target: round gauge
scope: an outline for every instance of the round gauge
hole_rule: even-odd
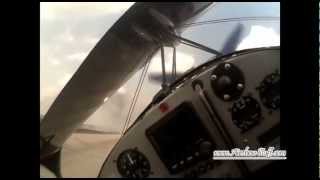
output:
[[[250,96],[246,96],[242,97],[234,103],[231,110],[232,114],[232,120],[234,124],[244,132],[248,130],[252,127],[258,123],[261,117],[261,110],[260,106],[256,100]]]
[[[135,149],[129,149],[124,151],[123,151],[119,156],[117,160],[117,167],[119,172],[123,177],[130,178],[141,178],[148,177],[150,173],[150,164],[148,160],[142,153]]]
[[[264,105],[265,106],[270,109],[275,110],[276,110],[280,108],[280,76],[279,72],[275,72],[265,77],[261,84],[258,88],[261,100]]]

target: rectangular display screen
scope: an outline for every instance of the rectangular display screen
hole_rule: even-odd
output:
[[[179,172],[179,171],[200,160],[199,151],[200,153],[200,144],[205,141],[213,143],[207,130],[203,125],[199,117],[193,108],[190,104],[184,103],[175,110],[171,112],[164,118],[147,130],[147,135],[149,139],[155,148],[161,159],[165,164],[171,173]]]

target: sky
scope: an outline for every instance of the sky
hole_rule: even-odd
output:
[[[116,22],[127,9],[135,3],[131,2],[120,2],[70,3],[40,2],[40,113],[45,114],[59,93],[78,68],[90,51],[111,26]],[[140,72],[139,71],[112,96],[108,98],[105,102],[85,123],[91,127],[111,132],[120,132],[124,124],[138,79]],[[280,17],[280,3],[229,3],[218,3],[206,12],[203,16],[195,21],[198,22],[207,20],[240,17],[263,17],[267,16],[276,17]],[[276,21],[241,21],[245,28],[240,41],[236,50],[258,47],[280,45],[280,20]],[[226,40],[238,22],[227,22],[223,23],[188,27],[182,36],[218,50],[221,50]],[[214,55],[180,44],[177,48],[177,72],[184,72],[205,62]],[[131,122],[139,115],[152,99],[153,95],[160,89],[160,84],[146,78],[141,91]],[[159,74],[161,70],[160,57],[158,52],[152,59],[148,74]],[[172,52],[171,48],[165,48],[167,65],[171,67]]]

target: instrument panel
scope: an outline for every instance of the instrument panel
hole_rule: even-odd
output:
[[[274,162],[269,160],[212,160],[213,150],[230,150],[234,148],[244,148],[248,146],[253,149],[270,146],[280,147],[280,47],[271,47],[269,48],[261,48],[237,52],[213,60],[188,73],[171,85],[169,94],[147,108],[127,131],[115,146],[107,158],[100,172],[99,177],[220,177],[241,177],[257,171]]]

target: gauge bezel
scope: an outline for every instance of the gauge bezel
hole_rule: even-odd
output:
[[[143,178],[148,177],[151,173],[151,168],[150,163],[146,156],[136,148],[131,148],[133,149],[127,149],[120,153],[117,159],[117,169],[119,173],[122,176],[128,178]],[[128,171],[133,171],[128,168],[128,170],[127,170],[122,168],[123,165],[121,161],[122,161],[123,156],[125,156],[129,153],[130,154],[135,154],[136,157],[141,157],[141,160],[140,158],[139,163],[143,162],[143,165],[146,170],[142,177],[134,176],[133,177],[131,172],[129,175],[125,172]],[[140,167],[142,166],[140,163],[138,167]],[[146,165],[144,165],[144,162],[146,162]]]

